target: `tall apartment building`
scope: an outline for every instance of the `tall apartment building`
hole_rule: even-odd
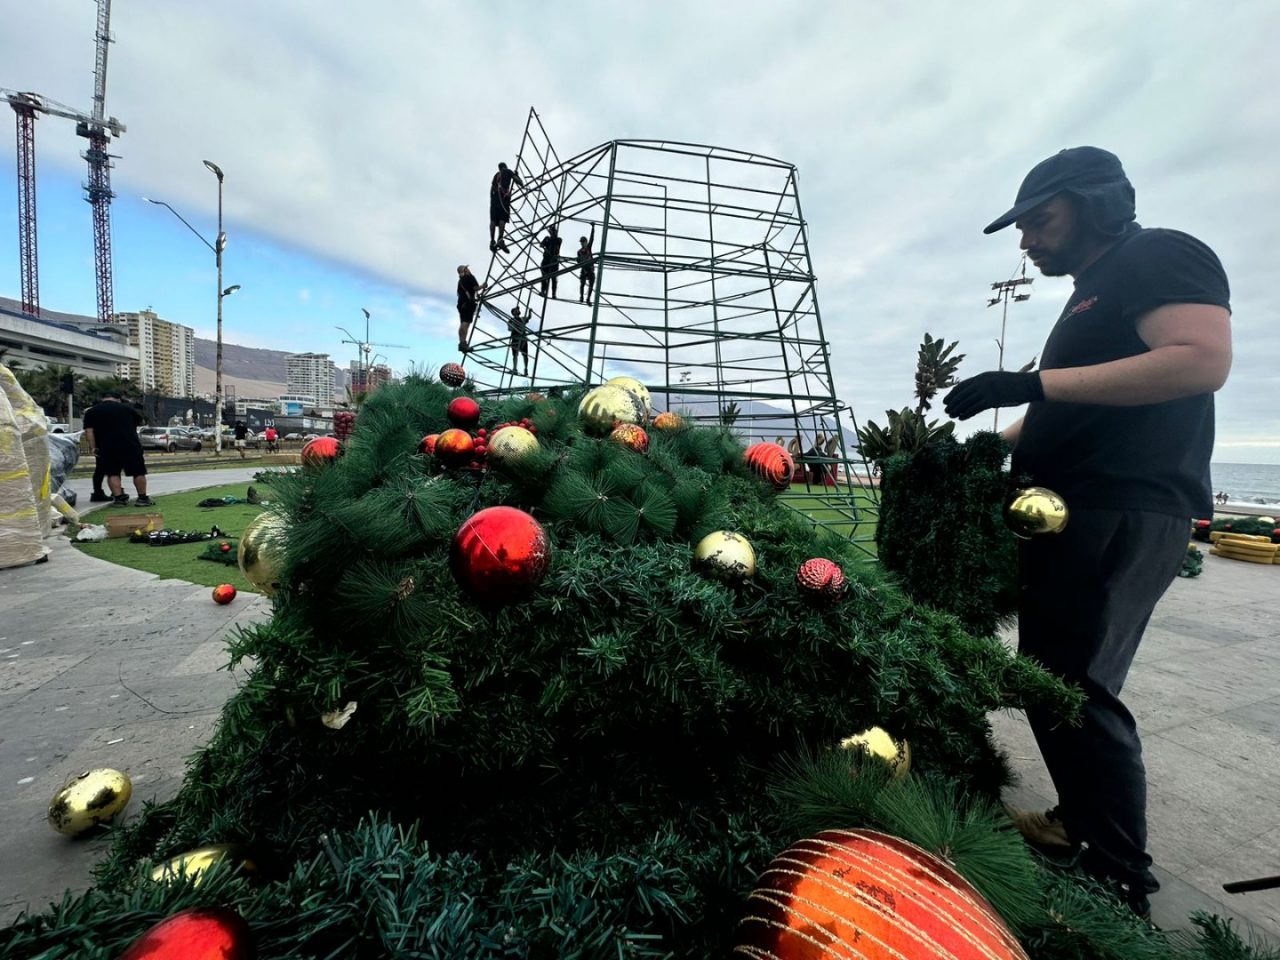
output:
[[[349,376],[348,381],[353,392],[371,392],[392,379],[392,372],[390,367],[382,364],[375,364],[371,366],[365,366],[359,361],[351,361],[349,365]]]
[[[154,392],[177,398],[195,397],[195,352],[193,328],[161,319],[151,309],[135,313],[116,313],[113,319],[128,326],[128,343],[136,352],[136,358],[119,365],[119,375],[130,377],[147,392]]]
[[[328,354],[302,353],[290,355],[286,359],[287,373],[287,393],[291,395],[302,395],[316,398],[317,403],[326,406],[332,405],[335,391],[336,367]]]

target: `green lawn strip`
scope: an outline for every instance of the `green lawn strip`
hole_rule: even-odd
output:
[[[781,498],[785,505],[806,515],[828,529],[842,536],[865,538],[860,545],[874,555],[876,551],[874,539],[878,518],[877,505],[865,494],[860,491],[854,492],[855,504],[866,511],[866,519],[855,522],[850,521],[847,515],[848,508],[838,509],[832,507],[822,496],[810,495],[803,485],[794,485],[791,492]]]
[[[147,459],[146,463],[148,474],[193,470],[213,470],[249,467],[259,467],[263,464],[261,457],[250,457],[242,460],[237,456],[230,458],[225,456],[221,458],[210,457],[206,460],[186,460],[175,462],[170,462],[164,459]],[[92,458],[82,458],[69,475],[74,478],[92,477],[94,466]],[[131,484],[125,479],[125,490],[131,490]]]
[[[127,537],[97,542],[75,542],[86,554],[120,565],[152,573],[164,578],[179,579],[212,587],[222,583],[232,583],[239,591],[258,592],[243,577],[236,565],[227,565],[200,559],[207,547],[207,541],[161,547],[131,543]],[[85,517],[88,523],[105,523],[107,516],[140,514],[154,510],[164,514],[165,529],[206,532],[215,525],[233,538],[238,538],[248,523],[261,512],[262,507],[250,505],[228,505],[212,508],[197,507],[200,500],[230,496],[245,498],[249,484],[241,483],[155,496],[155,508],[121,508],[105,507]],[[270,498],[270,488],[258,487],[263,498]]]

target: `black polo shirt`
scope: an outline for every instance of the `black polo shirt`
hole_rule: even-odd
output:
[[[1189,518],[1213,516],[1209,464],[1214,442],[1214,404],[1212,394],[1201,394],[1162,403],[1127,407],[1041,401],[1030,404],[1013,455],[1012,469],[1015,479],[1022,475],[1061,494],[1070,507],[1097,507],[1151,511]],[[1220,261],[1209,247],[1183,232],[1165,229],[1136,229],[1115,244],[1077,278],[1074,292],[1042,348],[1041,370],[1093,365],[1150,352],[1136,331],[1139,318],[1157,307],[1177,303],[1211,304],[1229,308],[1229,285]]]

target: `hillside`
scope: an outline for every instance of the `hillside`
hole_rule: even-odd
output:
[[[295,351],[286,351],[247,347],[223,342],[223,364],[224,382],[229,387],[234,386],[236,395],[242,397],[274,397],[286,391],[287,373],[286,357]],[[198,392],[213,392],[216,378],[216,341],[195,338],[196,388]],[[346,372],[340,368],[336,370],[336,390],[340,393],[346,386]]]

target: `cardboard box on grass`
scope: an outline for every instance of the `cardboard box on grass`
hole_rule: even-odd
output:
[[[130,536],[136,529],[146,533],[152,532],[164,529],[164,518],[161,512],[147,512],[145,513],[113,514],[107,517],[105,523],[108,538],[117,538]]]

